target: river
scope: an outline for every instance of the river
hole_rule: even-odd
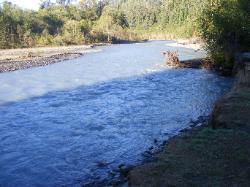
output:
[[[141,163],[144,158],[143,153],[156,144],[156,139],[159,144],[188,126],[190,119],[196,119],[200,116],[208,115],[211,111],[215,101],[230,89],[232,80],[218,75],[208,70],[188,69],[172,69],[164,65],[164,59],[162,52],[168,50],[179,51],[180,59],[190,59],[207,55],[204,51],[195,52],[194,50],[185,48],[176,48],[168,46],[173,41],[151,41],[151,42],[104,46],[98,48],[99,52],[88,54],[79,58],[47,66],[0,74],[0,186],[10,187],[15,186],[80,186],[94,181],[108,179],[117,169],[120,164],[133,165]]]

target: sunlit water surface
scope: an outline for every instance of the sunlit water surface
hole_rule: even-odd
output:
[[[8,73],[0,74],[0,186],[71,186],[79,186],[94,181],[108,178],[110,171],[115,170],[120,164],[131,165],[140,163],[143,159],[142,153],[155,144],[155,139],[161,142],[186,127],[190,119],[195,119],[201,115],[208,115],[215,101],[229,89],[232,81],[230,79],[219,76],[212,72],[204,70],[186,69],[172,69],[165,66],[162,51],[178,49],[166,46],[170,41],[155,41],[146,43],[115,45],[100,47],[101,52],[89,54],[77,59],[42,67]],[[205,51],[196,52],[190,49],[178,48],[181,59],[188,59],[205,56]]]

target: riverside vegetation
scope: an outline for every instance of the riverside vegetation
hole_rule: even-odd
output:
[[[250,0],[244,0],[134,0],[102,1],[82,0],[77,4],[73,4],[69,1],[60,0],[55,3],[48,0],[41,2],[41,8],[37,11],[23,10],[10,3],[3,3],[0,10],[0,48],[12,48],[55,45],[67,45],[100,42],[113,42],[120,40],[164,39],[177,38],[200,37],[205,43],[211,62],[218,69],[228,73],[238,72],[238,80],[233,91],[218,102],[208,122],[201,127],[197,127],[190,131],[185,132],[180,136],[173,138],[164,148],[162,152],[154,156],[154,161],[145,165],[137,167],[129,173],[129,182],[131,186],[250,186],[250,162],[249,158],[250,152],[249,146],[250,142],[250,120],[249,115],[250,111],[249,82],[249,60],[243,59],[241,53],[250,50]]]
[[[250,50],[250,1],[238,0],[220,0],[218,1],[213,1],[213,6],[205,9],[199,19],[200,33],[205,42],[213,64],[221,70],[230,74],[233,72],[237,75],[237,80],[231,92],[218,101],[208,121],[204,122],[201,126],[192,128],[181,133],[181,135],[174,137],[165,145],[160,153],[153,156],[153,161],[147,163],[132,170],[128,176],[130,186],[229,186],[250,186],[250,150],[249,146],[250,142],[250,116],[250,62],[249,55],[245,56],[242,52]]]
[[[161,186],[234,186],[249,187],[250,181],[250,118],[250,59],[241,62],[245,65],[238,68],[237,78],[233,90],[217,102],[209,121],[205,121],[202,126],[194,127],[190,130],[183,131],[180,135],[170,139],[161,152],[153,156],[153,161],[149,162],[130,171],[129,175],[129,182],[130,186],[156,187]]]
[[[40,9],[36,11],[30,10],[24,10],[13,4],[6,2],[2,3],[0,7],[0,47],[5,49],[12,48],[32,47],[37,46],[69,45],[84,44],[100,42],[114,42],[121,40],[167,39],[176,38],[183,38],[200,37],[205,41],[207,49],[213,62],[217,64],[220,69],[231,71],[235,57],[243,50],[249,50],[250,34],[250,2],[247,0],[155,0],[104,0],[100,1],[92,0],[59,0],[55,1],[49,0],[42,0]]]
[[[91,0],[81,0],[77,3],[73,5],[72,0],[59,0],[55,1],[49,0],[42,0],[39,11],[23,10],[15,5],[7,2],[3,3],[0,12],[0,31],[1,35],[0,48],[10,48],[57,45],[84,44],[82,43],[102,42],[104,41],[109,42],[116,39],[132,40],[147,39],[168,39],[174,37],[191,37],[197,35],[197,28],[194,22],[203,8],[208,2],[199,1],[198,5],[195,0],[153,0],[105,0],[101,1]]]

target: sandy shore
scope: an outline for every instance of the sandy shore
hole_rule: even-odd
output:
[[[180,39],[175,41],[177,42],[175,43],[166,44],[167,46],[174,47],[179,47],[192,49],[196,51],[203,50],[204,48],[204,43],[201,41],[197,39]]]
[[[13,71],[23,69],[27,69],[33,67],[43,66],[67,60],[76,58],[88,53],[96,52],[99,50],[93,49],[96,45],[104,45],[102,44],[97,44],[95,45],[88,45],[74,46],[52,47],[29,48],[25,49],[16,49],[0,50],[0,73]]]

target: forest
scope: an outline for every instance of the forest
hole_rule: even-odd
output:
[[[136,40],[143,39],[150,39],[154,34],[156,39],[162,38],[180,37],[191,37],[196,34],[195,21],[201,11],[207,4],[202,1],[180,0],[176,1],[170,0],[112,0],[97,1],[95,0],[81,0],[77,3],[72,3],[75,1],[63,0],[57,0],[55,3],[50,0],[41,1],[40,9],[38,11],[24,10],[17,6],[6,1],[2,6],[0,10],[1,39],[0,44],[0,48],[10,48],[55,45],[64,45],[88,43],[108,41],[114,39]]]
[[[36,11],[23,9],[6,1],[0,5],[0,48],[4,49],[11,48],[18,48],[40,46],[48,46],[71,45],[85,44],[101,42],[113,42],[119,40],[130,40],[134,41],[148,39],[166,39],[183,38],[200,37],[206,42],[208,50],[214,54],[210,55],[215,59],[222,61],[227,60],[229,64],[224,65],[230,67],[232,58],[237,51],[245,50],[249,50],[250,36],[250,0],[101,0],[82,0],[78,1],[72,0],[41,0],[40,9]]]

